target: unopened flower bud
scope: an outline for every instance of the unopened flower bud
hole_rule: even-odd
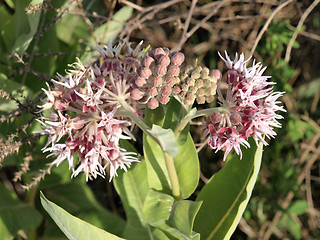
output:
[[[185,92],[187,92],[189,87],[187,84],[183,83],[181,86],[182,90]]]
[[[161,56],[166,55],[166,54],[163,48],[156,48],[154,52],[154,57],[158,60]]]
[[[204,96],[205,94],[205,89],[203,88],[199,88],[197,91],[197,95],[200,96]]]
[[[215,92],[217,88],[217,84],[215,83],[211,83],[210,86],[210,90],[214,91]]]
[[[155,71],[158,76],[164,76],[165,75],[167,71],[167,67],[161,65],[157,65],[159,66],[156,66]]]
[[[163,82],[162,77],[156,76],[158,77],[154,77],[153,80],[153,85],[154,87],[158,87],[162,85]]]
[[[177,52],[173,54],[171,58],[172,65],[173,64],[177,66],[180,66],[184,61],[185,57],[183,53],[179,52]]]
[[[187,81],[188,86],[194,86],[195,84],[195,79],[191,78],[188,78]]]
[[[220,113],[218,112],[216,112],[212,114],[210,118],[210,120],[211,120],[213,124],[220,123],[222,119],[222,117]]]
[[[199,88],[203,87],[203,80],[202,79],[198,79],[195,81],[195,85],[198,89]]]
[[[153,58],[154,58],[154,51],[153,50],[149,50],[145,53],[145,57],[146,56]]]
[[[175,77],[171,76],[167,77],[166,78],[166,82],[167,86],[172,87],[173,87],[176,82],[176,81]]]
[[[206,99],[207,102],[210,103],[214,101],[214,96],[215,94],[209,96],[207,96]]]
[[[182,91],[181,90],[180,86],[176,85],[175,85],[173,89],[173,93],[178,94]]]
[[[159,99],[160,103],[164,104],[164,105],[168,103],[170,99],[169,96],[164,95],[160,95]]]
[[[152,57],[148,56],[146,56],[141,60],[141,64],[145,67],[149,68],[153,66],[155,61]]]
[[[158,93],[157,88],[155,87],[151,87],[149,90],[149,95],[153,97],[157,95]]]
[[[226,76],[227,74],[227,78],[226,82],[228,83],[235,84],[239,81],[239,76],[237,72],[233,70],[228,70]]]
[[[194,99],[195,97],[193,93],[189,92],[188,92],[185,97],[186,99],[190,101]]]
[[[181,98],[185,98],[185,97],[187,93],[183,91],[182,90],[179,94],[179,95]]]
[[[193,66],[189,65],[185,67],[184,71],[187,75],[188,74],[193,70]]]
[[[133,89],[130,94],[133,100],[140,100],[143,96],[144,94],[138,89]]]
[[[148,102],[148,106],[150,109],[154,109],[158,107],[159,105],[159,104],[158,100],[154,98],[150,98]]]
[[[209,75],[209,69],[205,67],[204,67],[201,72],[201,78],[203,79],[207,79]]]
[[[201,96],[199,97],[197,97],[196,100],[198,104],[204,104],[205,102],[205,97]]]
[[[152,73],[150,69],[146,67],[139,67],[137,70],[138,75],[143,78],[147,79],[148,78],[152,75]]]
[[[219,70],[215,69],[216,70],[212,70],[210,73],[210,77],[214,77],[216,80],[216,82],[220,81],[220,80],[222,76],[222,74]]]
[[[135,84],[139,87],[144,86],[142,85],[146,84],[146,80],[145,79],[141,77],[137,77],[135,80]]]
[[[173,92],[172,91],[171,87],[167,86],[165,86],[161,89],[162,95],[167,96],[171,96],[169,95]]]
[[[200,71],[198,71],[194,70],[191,75],[191,78],[196,79],[200,78]]]
[[[172,76],[179,76],[180,70],[181,69],[177,66],[173,65],[171,66],[170,66],[168,70],[168,74]]]
[[[195,86],[190,86],[188,90],[189,92],[196,93],[197,89]]]
[[[158,60],[160,65],[167,67],[170,63],[170,59],[167,55],[163,55],[158,59],[160,60]]]
[[[230,115],[230,120],[233,125],[239,125],[237,124],[241,123],[241,115],[239,113],[235,112]]]

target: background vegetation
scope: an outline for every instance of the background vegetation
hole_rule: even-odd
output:
[[[266,74],[272,76],[276,90],[287,92],[282,100],[287,110],[282,121],[283,127],[278,131],[278,135],[264,151],[262,167],[252,198],[236,232],[231,239],[319,239],[320,235],[320,97],[320,0],[311,1],[305,0],[268,1],[226,0],[217,1],[197,0],[146,1],[82,0],[0,0],[0,149],[0,239],[66,239],[41,208],[39,202],[39,190],[44,191],[46,196],[73,214],[112,233],[119,234],[122,229],[121,218],[125,217],[121,203],[112,185],[101,178],[87,184],[82,176],[72,179],[66,165],[50,170],[45,165],[53,159],[46,159],[41,150],[47,140],[31,133],[41,127],[35,120],[39,115],[37,105],[41,105],[44,95],[41,90],[58,73],[63,74],[68,64],[73,63],[78,56],[85,64],[98,60],[94,47],[97,42],[105,43],[113,39],[128,39],[134,44],[144,39],[144,47],[166,47],[182,51],[186,56],[187,62],[193,65],[196,58],[197,64],[222,69],[223,65],[216,52],[227,50],[232,56],[236,52],[252,55],[268,67]],[[222,155],[213,153],[201,141],[201,123],[195,122],[193,126],[194,137],[199,140],[199,148],[201,159],[201,185],[223,166]],[[119,221],[111,222],[110,213],[118,215]],[[136,145],[141,148],[139,140]]]

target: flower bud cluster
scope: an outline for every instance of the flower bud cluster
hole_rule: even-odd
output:
[[[228,87],[224,96],[219,86],[217,87],[218,99],[221,105],[220,111],[207,118],[207,123],[204,125],[205,129],[205,134],[209,134],[210,138],[208,143],[211,148],[217,151],[221,150],[225,151],[224,160],[232,148],[241,157],[241,152],[240,145],[246,147],[250,146],[247,140],[252,135],[257,145],[260,140],[265,146],[267,143],[264,139],[264,135],[268,138],[274,137],[276,134],[273,128],[282,126],[277,120],[284,118],[275,111],[286,111],[283,107],[278,105],[280,102],[276,100],[284,94],[281,92],[274,92],[272,87],[268,87],[274,83],[268,81],[268,76],[262,75],[266,68],[262,67],[261,63],[257,63],[253,62],[253,66],[248,68],[246,65],[250,58],[245,61],[243,53],[238,59],[238,54],[232,61],[226,52],[226,59],[220,56],[226,64],[228,69],[226,76],[226,82]],[[219,77],[219,72],[212,73]]]
[[[174,92],[180,96],[183,100],[185,105],[193,104],[195,98],[198,104],[204,104],[205,102],[209,103],[213,102],[216,92],[217,84],[217,78],[212,74],[208,68],[199,66],[194,67],[189,65],[185,68],[183,72],[180,76],[180,81],[181,79],[180,85],[178,85],[174,88]]]
[[[137,76],[131,79],[132,88],[131,95],[132,99],[140,102],[141,103],[146,103],[150,109],[154,109],[158,107],[159,103],[164,104],[168,103],[172,94],[172,91],[174,88],[180,81],[179,77],[180,71],[180,66],[184,61],[184,54],[180,52],[172,52],[167,48],[156,48],[154,51],[152,50],[147,51],[145,55],[141,60],[141,65],[136,69]]]

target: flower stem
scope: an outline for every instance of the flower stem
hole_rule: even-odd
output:
[[[223,112],[225,108],[219,107],[215,108],[210,108],[197,111],[195,114],[187,114],[177,125],[174,131],[175,134],[177,139],[182,131],[190,121],[191,120],[198,117],[203,116],[207,116],[211,115],[215,112]]]
[[[164,157],[169,176],[170,181],[172,189],[172,194],[177,200],[181,199],[179,182],[173,159],[167,152],[163,151],[163,147],[157,138],[152,135],[149,128],[134,112],[131,106],[123,100],[122,99],[118,99],[119,102],[125,111],[121,112],[122,117],[124,115],[134,121],[137,126],[157,143],[161,148],[164,155]]]
[[[172,193],[176,200],[180,200],[181,199],[180,188],[179,182],[173,159],[168,153],[164,152],[164,154],[166,165],[168,171],[169,177],[171,184],[172,189]]]

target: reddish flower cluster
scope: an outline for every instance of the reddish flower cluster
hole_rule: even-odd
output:
[[[141,60],[141,66],[137,70],[137,76],[132,79],[132,84],[133,90],[131,91],[131,95],[134,100],[137,100],[141,103],[147,103],[150,109],[154,109],[159,106],[159,102],[164,105],[169,102],[173,87],[180,82],[179,76],[180,72],[180,66],[184,60],[184,54],[177,52],[170,52],[170,50],[166,48],[156,48],[154,51],[152,50],[147,51],[145,55]]]
[[[225,52],[226,57],[224,58],[220,55],[229,70],[226,72],[226,82],[228,86],[224,97],[218,84],[217,90],[218,94],[218,99],[221,104],[221,111],[215,113],[207,119],[206,128],[206,134],[210,134],[210,138],[208,143],[211,148],[217,151],[221,150],[225,151],[224,159],[233,148],[236,153],[242,157],[242,153],[240,148],[240,144],[246,147],[250,146],[247,140],[251,135],[258,145],[259,139],[265,146],[267,143],[262,136],[264,135],[268,138],[276,136],[273,127],[282,127],[276,119],[282,119],[282,115],[276,114],[276,111],[285,111],[283,107],[278,105],[280,102],[276,100],[284,94],[281,92],[274,92],[272,87],[268,87],[274,83],[267,81],[269,77],[262,75],[266,68],[259,63],[254,62],[252,67],[247,68],[246,64],[250,59],[245,60],[244,55],[240,55],[239,60],[237,53],[233,62]],[[217,71],[216,74],[218,76],[222,74]]]
[[[138,161],[134,153],[128,152],[119,146],[119,139],[129,139],[133,137],[128,129],[130,122],[126,119],[115,117],[115,113],[119,106],[118,99],[125,101],[130,95],[128,80],[136,69],[137,58],[141,56],[140,45],[134,50],[127,43],[127,52],[124,58],[120,58],[120,52],[124,44],[113,46],[105,46],[105,48],[98,47],[103,60],[101,65],[86,68],[79,62],[72,65],[73,69],[68,72],[68,77],[59,76],[59,81],[52,80],[55,88],[47,90],[43,89],[47,96],[48,101],[42,106],[43,110],[54,108],[50,116],[43,117],[39,120],[45,129],[37,132],[49,136],[47,143],[42,152],[50,152],[49,156],[55,156],[56,158],[52,163],[58,166],[62,161],[67,160],[73,171],[73,176],[78,175],[81,171],[85,173],[87,179],[92,177],[96,178],[97,175],[104,176],[106,167],[109,166],[110,181],[117,174],[116,172],[119,167],[126,170],[133,161]]]

